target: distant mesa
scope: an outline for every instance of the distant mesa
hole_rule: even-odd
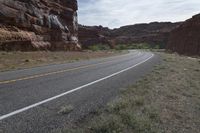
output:
[[[90,26],[92,27],[79,25],[79,39],[84,48],[94,44],[109,44],[112,48],[116,45],[123,44],[144,43],[148,43],[148,44],[153,46],[155,45],[159,45],[161,49],[162,48],[165,48],[166,44],[167,44],[170,32],[182,23],[161,22],[151,22],[153,23],[143,24],[138,24],[125,26],[118,28],[112,30],[105,27],[99,26]]]
[[[77,11],[77,0],[63,0],[59,1],[51,0],[1,0],[0,3],[0,50],[4,50],[8,51],[15,50],[27,51],[34,50],[75,50],[80,49],[78,42],[78,34]]]

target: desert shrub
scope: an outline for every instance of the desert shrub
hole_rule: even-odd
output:
[[[116,45],[115,49],[117,50],[121,50],[132,49],[150,49],[151,47],[149,44],[145,43],[137,43],[139,44],[133,43],[135,44],[120,44]]]
[[[110,48],[108,45],[98,44],[94,45],[92,45],[88,47],[89,50],[96,51],[105,50],[109,50]]]
[[[154,49],[160,49],[160,45],[156,45],[155,44]]]

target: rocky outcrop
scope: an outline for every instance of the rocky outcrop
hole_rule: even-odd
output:
[[[172,31],[170,35],[170,38],[168,43],[167,48],[168,49],[174,52],[177,52],[181,54],[192,55],[200,55],[200,14],[193,16],[192,18],[186,21],[177,28]]]
[[[163,22],[164,23],[152,22],[154,23],[144,24],[140,24],[125,26],[115,29],[112,30],[101,26],[90,26],[92,27],[87,26],[83,26],[79,25],[79,39],[84,48],[91,45],[98,44],[108,44],[112,47],[119,44],[126,44],[143,43],[147,43],[153,47],[153,45],[160,45],[160,48],[164,48],[168,42],[169,34],[173,29],[177,27],[181,23],[177,23]]]
[[[78,36],[80,42],[83,48],[87,48],[92,45],[96,45],[109,44],[109,35],[111,31],[110,29],[105,27],[99,26],[87,26],[79,25]]]
[[[0,50],[20,50],[24,51],[35,50],[43,50],[41,49],[50,50],[75,50],[81,48],[78,44],[78,34],[77,11],[77,0],[0,0]]]

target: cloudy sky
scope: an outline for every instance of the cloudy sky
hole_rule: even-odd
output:
[[[138,23],[146,23],[154,21],[171,21],[173,22],[186,20],[195,14],[200,13],[200,0],[78,0],[79,8],[78,14],[79,16],[79,22],[80,24],[89,25],[101,25],[112,28],[116,28],[125,25],[133,24]]]

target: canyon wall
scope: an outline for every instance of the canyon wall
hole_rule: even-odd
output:
[[[38,50],[75,50],[80,49],[78,42],[78,32],[77,13],[77,9],[78,9],[76,0],[0,0],[0,50],[4,50],[8,51],[15,50],[27,51]]]
[[[112,37],[114,37],[115,43],[123,44],[140,43],[147,43],[153,47],[156,45],[159,45],[161,49],[162,48],[165,48],[166,44],[167,44],[170,32],[180,24],[180,23],[162,22],[151,22],[153,23],[149,23],[130,25],[121,27],[118,29],[114,29],[112,32]]]
[[[109,37],[111,30],[108,28],[107,28],[100,26],[87,26],[79,25],[78,36],[80,42],[83,48],[87,48],[91,46],[92,45],[98,45],[109,44]]]
[[[179,54],[194,55],[200,55],[200,14],[193,16],[191,19],[187,20],[177,28],[172,31],[170,35],[169,41],[167,46],[167,50],[168,49],[174,52],[178,52]]]
[[[122,44],[128,44],[147,43],[153,47],[156,45],[160,45],[160,48],[165,48],[166,44],[167,44],[170,32],[182,23],[178,23],[162,22],[163,23],[156,22],[152,22],[154,23],[142,24],[138,24],[125,26],[118,28],[112,30],[105,27],[99,26],[83,26],[79,25],[79,37],[80,41],[83,46],[83,47],[87,47],[88,45],[101,44],[107,44],[114,48],[115,45]]]

